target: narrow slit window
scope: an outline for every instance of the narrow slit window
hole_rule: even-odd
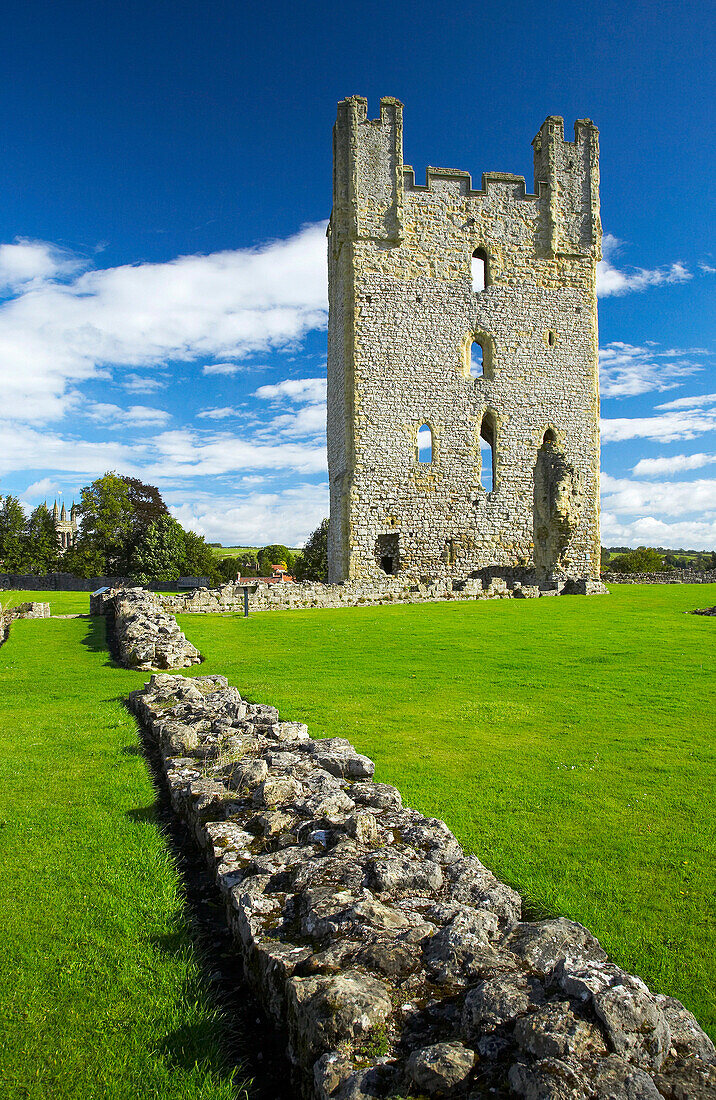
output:
[[[479,293],[483,291],[488,284],[488,260],[487,255],[484,249],[478,248],[473,252],[471,264],[472,278],[472,289],[474,293]]]
[[[496,424],[493,412],[488,411],[483,418],[480,430],[481,470],[481,483],[483,488],[488,494],[492,492],[496,485]]]
[[[433,438],[432,431],[429,425],[424,424],[418,429],[417,438],[417,458],[419,463],[424,464],[430,464],[433,460]]]
[[[482,377],[484,374],[484,349],[481,343],[477,340],[473,340],[470,349],[470,369],[469,367],[470,376],[474,378]]]

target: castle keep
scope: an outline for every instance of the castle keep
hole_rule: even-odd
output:
[[[564,140],[562,118],[548,117],[534,141],[534,194],[527,192],[524,178],[503,173],[485,173],[478,191],[465,171],[429,168],[424,186],[403,161],[402,103],[383,97],[378,120],[368,119],[366,99],[354,96],[339,103],[334,135],[333,209],[329,227],[328,447],[330,486],[329,580],[338,581],[394,574],[407,578],[462,577],[486,567],[518,568],[548,586],[560,578],[598,579],[600,558],[596,263],[600,256],[598,132],[589,120],[576,121],[574,142]]]

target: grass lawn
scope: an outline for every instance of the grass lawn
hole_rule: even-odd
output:
[[[0,764],[0,924],[4,932],[0,960],[0,1093],[9,1100],[159,1097],[163,1100],[226,1100],[238,1096],[218,1046],[223,1026],[213,1009],[186,926],[176,872],[153,816],[154,794],[143,759],[138,753],[135,724],[118,699],[145,681],[145,674],[124,671],[109,664],[102,620],[17,621],[0,653],[0,727],[4,731]],[[12,593],[18,599],[48,598],[57,613],[88,610],[88,593]]]
[[[686,610],[716,604],[716,585],[614,587],[611,596],[402,606],[224,616],[180,615],[181,626],[207,659],[197,673],[223,672],[250,699],[278,705],[285,719],[305,720],[314,735],[346,736],[377,762],[376,778],[398,785],[408,804],[446,820],[461,841],[528,900],[532,914],[563,914],[587,924],[619,963],[642,976],[655,990],[675,994],[716,1034],[716,853],[713,800],[716,757],[713,728],[716,678],[715,619],[686,615]]]

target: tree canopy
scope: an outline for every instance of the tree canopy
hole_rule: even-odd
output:
[[[306,544],[296,562],[295,573],[297,580],[327,581],[328,571],[328,535],[329,523],[328,519],[323,519],[320,524],[307,539]]]

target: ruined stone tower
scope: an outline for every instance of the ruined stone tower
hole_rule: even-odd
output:
[[[600,256],[598,132],[589,119],[576,122],[574,142],[564,140],[562,118],[548,117],[534,141],[534,195],[520,176],[487,172],[478,191],[465,171],[428,168],[426,185],[416,184],[413,170],[403,163],[402,103],[383,97],[378,120],[367,118],[367,100],[356,95],[339,103],[334,135],[333,209],[329,229],[328,447],[330,486],[329,580],[337,581],[396,573],[405,578],[461,577],[488,566],[523,569],[544,582],[556,577],[598,578],[600,553],[598,486],[599,454],[595,265]]]

